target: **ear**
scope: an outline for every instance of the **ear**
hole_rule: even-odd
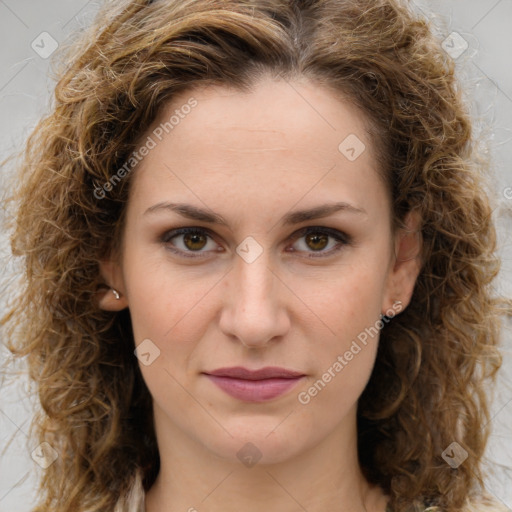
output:
[[[100,272],[108,288],[99,290],[97,293],[97,298],[100,308],[109,311],[119,311],[127,307],[128,303],[126,298],[124,281],[121,267],[115,260],[103,260],[99,262]],[[118,300],[113,292],[114,288],[118,293],[120,297]]]
[[[394,251],[394,257],[390,269],[388,277],[387,287],[382,306],[382,314],[384,315],[391,310],[398,313],[403,310],[409,305],[417,279],[422,266],[421,256],[422,250],[422,239],[420,227],[421,219],[417,211],[412,210],[406,216],[404,222],[404,227],[397,230],[395,237]],[[396,305],[397,300],[401,302],[400,310],[396,311]]]

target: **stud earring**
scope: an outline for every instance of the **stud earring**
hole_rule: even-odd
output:
[[[117,300],[121,299],[120,298],[120,295],[118,291],[116,289],[112,288],[112,292],[116,299]]]

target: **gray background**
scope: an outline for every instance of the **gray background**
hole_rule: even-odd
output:
[[[447,42],[467,41],[468,48],[463,54],[454,58],[467,102],[478,119],[477,130],[478,138],[494,162],[493,193],[495,217],[499,230],[499,241],[503,264],[501,275],[495,286],[498,293],[512,295],[512,77],[512,0],[415,0],[412,5],[432,21],[440,44],[452,33],[457,32]],[[41,33],[48,32],[57,45],[87,24],[97,10],[98,2],[79,0],[0,0],[0,160],[19,148],[39,117],[46,112],[54,84],[48,75],[50,59],[45,53],[51,50],[52,38]],[[0,512],[27,512],[33,503],[38,474],[44,470],[34,463],[30,455],[35,446],[28,436],[30,419],[36,406],[26,395],[26,380],[22,379],[16,385],[2,386],[0,398],[0,451],[11,438],[13,443],[0,457]],[[503,336],[504,365],[493,404],[493,432],[487,452],[488,487],[494,495],[512,509],[512,389],[510,378],[512,368],[511,347],[511,323],[506,321]],[[2,285],[0,289],[1,300],[5,299],[16,271],[9,253],[6,236],[0,233],[0,245]],[[3,198],[9,186],[8,173],[4,167],[0,175],[0,188]],[[0,344],[0,357],[5,358],[5,348]],[[0,215],[6,215],[1,202]]]

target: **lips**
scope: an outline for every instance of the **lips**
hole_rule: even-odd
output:
[[[204,372],[210,375],[222,377],[229,377],[237,379],[250,380],[259,380],[275,378],[284,378],[282,379],[300,377],[304,375],[302,373],[278,367],[266,367],[256,370],[250,370],[243,367],[231,367],[229,368],[222,368],[208,372]]]
[[[241,367],[234,367],[230,368],[222,368],[206,373],[206,376],[218,387],[233,398],[248,402],[262,402],[270,400],[282,395],[293,388],[306,375],[295,371],[277,367],[267,367],[257,370],[251,370]]]

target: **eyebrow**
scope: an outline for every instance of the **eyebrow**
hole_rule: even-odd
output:
[[[337,202],[322,205],[309,209],[301,210],[290,212],[283,216],[282,220],[282,224],[286,226],[320,218],[326,217],[339,211],[343,211],[349,213],[359,215],[368,215],[366,211],[362,208],[354,206],[346,202]],[[176,203],[162,202],[149,207],[144,213],[144,215],[163,211],[173,211],[189,219],[226,226],[229,226],[225,219],[220,215],[208,210],[184,203]]]

